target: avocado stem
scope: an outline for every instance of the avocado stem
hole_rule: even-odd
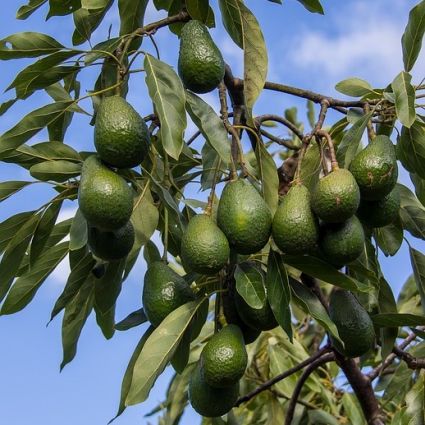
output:
[[[339,169],[338,160],[337,162],[336,155],[334,145],[334,144],[330,135],[327,131],[321,129],[317,131],[317,135],[321,137],[326,138],[329,148],[330,155],[331,159],[331,171],[335,171]]]

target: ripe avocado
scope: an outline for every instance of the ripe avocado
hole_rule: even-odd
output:
[[[202,375],[200,366],[198,362],[193,372],[190,380],[188,393],[190,402],[195,411],[201,415],[207,417],[219,417],[229,412],[235,404],[239,395],[239,383],[234,384],[226,388],[215,388],[210,386],[205,380]]]
[[[351,358],[359,357],[369,351],[373,346],[375,339],[375,333],[373,323],[369,315],[352,293],[344,290],[336,289],[331,294],[329,308],[330,317],[337,327],[340,338],[344,342],[345,348],[341,347],[341,344],[331,338],[334,345],[341,354]]]
[[[347,169],[338,169],[319,180],[312,194],[311,206],[313,210],[319,218],[328,223],[339,223],[348,219],[354,215],[359,205],[360,199],[360,193],[359,188],[352,174]]]
[[[179,275],[163,262],[157,261],[149,265],[144,277],[144,284],[142,298],[143,306],[146,316],[153,326],[157,326],[173,311],[182,305],[194,299],[194,293],[182,277]]]
[[[361,254],[364,248],[364,243],[365,239],[364,232],[362,225],[357,217],[355,215],[343,223],[324,224],[321,229],[320,246],[322,252],[328,262],[338,268],[339,268],[357,259]]]
[[[399,214],[400,204],[400,195],[398,190],[395,187],[386,197],[378,201],[371,201],[361,200],[357,215],[363,223],[376,228],[382,227],[390,224],[395,221]]]
[[[82,169],[81,178],[79,186],[78,196],[79,208],[89,224],[102,230],[117,230],[123,227],[129,221],[133,208],[133,200],[132,191],[124,179],[106,166],[93,154],[85,160]]]
[[[384,135],[379,135],[364,149],[356,155],[350,165],[350,170],[354,176],[359,186],[362,198],[365,200],[380,200],[390,193],[397,181],[398,175],[398,169],[395,149],[389,137]]]
[[[225,235],[210,217],[204,214],[200,214],[193,217],[190,221],[182,239],[181,246],[181,256],[183,264],[187,269],[202,274],[210,275],[216,273],[224,267],[228,260],[230,252],[229,244]]]
[[[197,93],[206,93],[216,88],[224,76],[225,66],[221,53],[213,41],[206,26],[199,21],[192,20],[185,24],[181,32],[180,49],[178,63],[178,72],[185,87]]]
[[[117,260],[126,257],[130,252],[133,246],[135,238],[135,234],[133,226],[130,221],[120,229],[113,231],[107,231],[105,232],[94,227],[88,227],[88,243],[91,250],[95,256],[106,261]]]
[[[309,190],[304,185],[296,185],[291,188],[280,204],[273,218],[272,231],[273,238],[276,244],[284,253],[297,254],[304,254],[314,252],[318,244],[319,232],[319,228],[318,221],[311,209],[310,196]]]
[[[227,183],[223,191],[219,202],[217,216],[217,224],[227,237],[230,245],[237,253],[244,254],[251,254],[257,252],[263,248],[269,240],[271,229],[272,219],[270,210],[264,200],[254,187],[249,182],[241,179]]]
[[[201,354],[200,359],[201,372],[205,381],[211,386],[217,388],[222,388],[232,386],[240,380],[245,372],[247,365],[248,358],[242,333],[238,326],[232,324],[225,327],[219,332],[213,335],[213,336],[204,347]]]
[[[106,163],[114,167],[121,168],[131,168],[139,165],[147,154],[150,143],[150,137],[148,129],[144,120],[126,100],[119,96],[105,97],[101,102],[97,112],[95,126],[94,140],[95,146],[100,158]]]

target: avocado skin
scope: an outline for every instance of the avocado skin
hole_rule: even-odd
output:
[[[338,268],[339,268],[357,259],[363,251],[365,239],[364,232],[362,225],[357,217],[354,216],[343,223],[324,224],[321,229],[320,247],[326,261]]]
[[[319,236],[319,226],[318,221],[311,209],[310,192],[304,185],[296,185],[291,188],[280,204],[274,216],[272,226],[272,233],[274,241],[281,251],[285,253],[296,254],[303,254],[315,252],[317,248]]]
[[[390,193],[397,181],[398,175],[398,168],[396,158],[396,150],[388,136],[383,135],[379,135],[364,149],[356,155],[349,167],[359,186],[362,198],[365,200],[380,200]]]
[[[378,201],[370,201],[362,200],[358,210],[357,215],[362,222],[372,227],[376,228],[383,227],[392,223],[395,221],[399,214],[400,204],[400,195],[398,190],[395,187],[386,197]]]
[[[238,326],[232,324],[225,327],[219,332],[213,335],[203,349],[200,358],[201,372],[205,381],[211,386],[217,388],[223,388],[232,386],[238,382],[244,374],[247,366],[248,357],[242,333]]]
[[[223,78],[225,71],[225,64],[221,53],[213,41],[206,26],[197,20],[192,20],[185,24],[181,32],[180,49],[178,63],[178,72],[185,87],[196,93],[206,93],[216,88]]]
[[[134,244],[135,236],[134,228],[130,221],[121,228],[112,232],[105,232],[94,227],[88,227],[88,245],[95,256],[106,261],[117,260],[126,257],[130,252]]]
[[[95,146],[99,156],[104,162],[114,167],[121,168],[132,168],[140,164],[147,155],[150,143],[150,135],[145,121],[127,101],[119,96],[105,97],[101,102],[97,112],[95,125],[94,140]]]
[[[182,277],[163,262],[158,261],[150,264],[145,274],[142,298],[143,306],[146,316],[153,326],[156,327],[173,311],[182,305],[194,299],[194,293]]]
[[[271,213],[267,205],[261,196],[253,186],[248,182],[242,179],[230,182],[224,188],[219,202],[217,214],[217,224],[227,237],[231,248],[235,249],[236,252],[242,254],[251,254],[260,251],[266,244],[270,238],[272,220]]]
[[[200,364],[199,361],[190,377],[188,394],[190,403],[196,412],[205,417],[219,417],[229,412],[235,404],[239,395],[239,382],[226,388],[215,388],[209,385],[205,380],[202,375]]]
[[[131,216],[133,208],[133,200],[132,191],[124,179],[106,166],[93,154],[85,160],[82,169],[81,178],[79,186],[78,197],[79,208],[89,224],[102,230],[117,230],[123,227],[129,220]]]
[[[215,274],[224,267],[228,260],[230,252],[228,241],[224,234],[210,217],[204,214],[194,216],[191,220],[182,238],[181,247],[181,256],[184,267],[192,271],[202,274],[208,275]]]
[[[347,357],[353,358],[358,357],[368,352],[373,346],[375,339],[375,333],[373,323],[368,313],[351,292],[337,289],[332,292],[330,298],[329,309],[330,317],[337,327],[340,338],[344,343],[345,347],[343,348],[340,343],[331,337],[332,342],[336,349],[342,354]]]
[[[322,220],[329,223],[339,223],[346,220],[355,214],[360,202],[360,193],[359,188],[352,174],[347,169],[339,169],[332,172],[319,180],[312,194],[311,205],[313,210],[318,217]]]

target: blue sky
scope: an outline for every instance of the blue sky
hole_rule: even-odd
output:
[[[117,333],[111,341],[105,341],[91,316],[82,334],[76,359],[60,374],[61,348],[60,332],[61,318],[57,319],[46,328],[51,309],[67,278],[68,268],[64,262],[45,283],[32,303],[21,313],[0,318],[0,334],[2,338],[0,353],[0,396],[1,422],[9,425],[40,424],[47,425],[104,424],[115,414],[119,397],[121,380],[129,358],[144,329],[140,327],[124,333]],[[308,14],[295,0],[287,0],[280,6],[261,0],[246,0],[247,5],[256,13],[264,31],[270,59],[269,80],[295,85],[334,95],[334,83],[351,76],[366,78],[376,87],[386,86],[402,68],[400,39],[411,7],[415,4],[416,0],[344,0],[323,0],[326,16]],[[70,17],[60,17],[44,22],[45,9],[39,11],[26,21],[16,21],[14,15],[20,2],[3,1],[0,19],[0,38],[19,31],[36,31],[48,33],[66,45],[70,45],[72,22]],[[141,284],[146,265],[141,260],[124,286],[117,308],[117,319],[140,307]],[[50,198],[53,194],[47,189],[28,189],[3,203],[0,212],[0,221],[19,211],[32,209]],[[147,424],[143,416],[162,399],[170,375],[168,371],[157,383],[148,402],[128,410],[115,422],[119,425]],[[269,112],[282,113],[286,107],[299,106],[301,117],[305,116],[305,102],[283,95],[267,93],[259,101],[254,111],[258,114]],[[394,261],[383,260],[385,275],[396,291],[409,275],[411,269],[405,244]],[[19,103],[0,119],[0,132],[7,130],[29,111],[50,101],[46,95],[36,94],[27,101]],[[78,149],[93,149],[92,130],[86,117],[78,117],[67,134],[66,142]],[[237,75],[242,73],[242,53],[223,32],[218,18],[218,27],[211,33]],[[128,100],[143,114],[151,113],[151,103],[147,96],[142,75],[133,79]],[[161,58],[172,65],[176,65],[178,46],[175,38],[164,28],[155,36],[161,52]],[[1,62],[0,85],[4,89],[26,62]],[[0,180],[24,180],[29,178],[26,171],[7,164],[0,164]],[[93,38],[93,44],[105,38],[110,24],[114,34],[120,28],[115,8]],[[84,73],[83,83],[84,91],[91,88],[99,70],[91,70]],[[76,205],[68,203],[61,214],[62,219],[73,216]],[[418,71],[425,68],[423,54],[416,66],[414,74],[417,82],[423,77]],[[161,16],[150,6],[146,18],[147,23]],[[218,100],[214,92],[204,96],[217,110]],[[33,141],[46,141],[46,133],[39,133]],[[13,93],[0,94],[0,102],[8,100]],[[422,250],[425,245],[414,239],[413,246]],[[150,49],[149,41],[145,41],[145,48]],[[338,116],[330,115],[329,123]],[[189,126],[188,135],[193,131],[193,126]],[[90,104],[86,101],[85,107],[90,110]]]

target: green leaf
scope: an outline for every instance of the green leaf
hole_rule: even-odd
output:
[[[82,7],[81,0],[49,0],[50,9],[46,19],[48,19],[53,16],[61,16],[68,15],[75,12]]]
[[[323,15],[324,13],[323,7],[322,6],[319,0],[298,0],[307,10],[313,13],[318,13]]]
[[[364,132],[366,128],[368,122],[372,117],[372,113],[367,113],[352,126],[344,135],[338,147],[337,154],[337,159],[340,165],[344,168],[348,168],[351,162],[354,158],[356,154]]]
[[[397,184],[400,195],[401,204],[400,215],[404,229],[408,230],[412,235],[418,238],[425,240],[425,209],[423,205],[419,202],[415,196],[405,185]]]
[[[267,74],[268,62],[267,51],[264,39],[259,23],[253,14],[244,4],[241,0],[219,0],[219,4],[222,15],[223,23],[230,36],[237,45],[244,50],[244,93],[248,116],[252,116],[252,109],[258,97],[263,89]]]
[[[138,28],[143,26],[144,17],[148,1],[149,0],[119,0],[118,5],[120,17],[120,36],[132,33],[134,31]]]
[[[291,313],[290,308],[291,294],[288,279],[288,275],[281,255],[273,250],[270,250],[268,258],[268,263],[266,279],[267,297],[275,317],[277,321],[287,334],[290,340],[292,341],[292,336]]]
[[[236,267],[234,275],[236,283],[236,288],[238,293],[245,301],[248,305],[255,309],[261,309],[264,305],[266,297],[264,286],[264,275],[253,263],[247,262],[236,265]]]
[[[385,314],[379,314],[372,316],[373,323],[378,326],[387,327],[414,326],[421,326],[425,325],[425,317],[411,314],[384,313]]]
[[[332,266],[320,259],[308,256],[285,256],[284,259],[285,263],[311,276],[341,288],[353,291],[368,292],[372,289],[368,285],[354,279],[338,271]]]
[[[175,351],[198,308],[205,299],[198,299],[200,300],[190,302],[181,306],[166,317],[162,323],[156,328],[148,339],[144,349],[140,354],[135,364],[133,374],[131,385],[125,403],[126,406],[137,404],[142,402],[147,399],[148,395],[158,376],[162,373]]]
[[[366,422],[358,400],[355,395],[347,392],[345,392],[342,397],[342,402],[346,416],[350,419],[350,423],[353,425],[366,425]]]
[[[5,250],[9,243],[25,223],[34,215],[35,211],[30,211],[26,212],[19,213],[10,217],[4,221],[0,223],[0,254]]]
[[[31,58],[53,53],[61,50],[64,46],[48,35],[34,32],[23,32],[19,33],[13,34],[1,40],[0,41],[0,60],[8,60],[22,58]]]
[[[403,240],[403,229],[399,217],[396,221],[384,227],[379,228],[375,229],[374,234],[375,239],[379,247],[386,256],[394,256],[399,250],[402,244]]]
[[[8,181],[0,183],[0,202],[5,200],[25,187],[33,183],[34,182],[18,181]]]
[[[27,272],[18,278],[10,290],[2,306],[0,314],[4,315],[16,313],[29,304],[44,281],[63,259],[67,254],[69,249],[68,242],[64,242],[47,250],[38,258]]]
[[[180,374],[183,372],[187,365],[189,360],[190,351],[191,335],[191,331],[190,326],[185,332],[174,353],[170,361],[171,364],[175,371]]]
[[[405,399],[406,403],[406,409],[403,415],[403,420],[409,419],[408,425],[424,425],[425,423],[425,376],[423,371],[421,371],[416,382],[406,395]]]
[[[219,155],[224,164],[228,164],[231,158],[230,145],[227,132],[224,127],[223,123],[210,105],[209,105],[198,96],[186,90],[186,108],[192,120],[197,126],[207,141],[211,146]]]
[[[314,319],[328,331],[330,332],[335,339],[341,342],[336,326],[330,318],[325,308],[315,294],[308,288],[293,278],[289,278],[289,283],[292,290],[292,294],[294,295],[294,300],[306,313],[311,315]]]
[[[339,425],[340,423],[334,416],[327,412],[323,410],[317,409],[308,411],[309,425]]]
[[[371,93],[373,90],[372,86],[366,81],[359,78],[351,78],[342,81],[336,84],[335,89],[341,93],[349,96],[356,97],[361,97]]]
[[[409,249],[410,257],[415,279],[416,285],[421,298],[422,306],[424,313],[425,311],[425,255],[411,247]]]
[[[93,307],[94,291],[94,285],[93,278],[91,278],[86,280],[74,298],[66,306],[62,324],[62,333],[63,359],[60,367],[61,371],[65,366],[67,364],[72,361],[76,354],[78,341],[83,327]]]
[[[147,341],[150,337],[155,328],[150,326],[141,338],[136,347],[131,357],[125,372],[122,383],[121,388],[121,393],[119,406],[118,411],[116,415],[113,419],[108,422],[108,425],[123,413],[126,408],[125,401],[129,392],[132,382],[133,377],[133,373],[136,362],[140,355]]]
[[[302,182],[311,192],[318,182],[321,170],[321,165],[320,148],[316,142],[310,142],[302,162],[302,166],[300,176]]]
[[[44,212],[39,222],[32,241],[31,243],[30,256],[30,263],[31,267],[43,251],[45,247],[46,243],[50,236],[52,232],[61,209],[62,205],[62,201],[60,202],[55,202],[49,205],[49,206]]]
[[[25,19],[27,18],[39,8],[47,2],[49,0],[29,0],[28,5],[24,5],[19,8],[17,12],[16,17],[18,19]]]
[[[260,175],[262,183],[262,189],[264,198],[273,215],[276,210],[278,205],[278,200],[279,178],[277,172],[277,168],[272,156],[270,154],[262,141],[257,141],[255,152],[260,172]]]
[[[72,251],[80,249],[86,245],[88,236],[88,232],[87,223],[83,215],[79,209],[78,209],[74,218],[72,222],[70,233],[70,250]]]
[[[416,119],[415,100],[415,90],[411,83],[412,76],[406,72],[402,71],[393,81],[391,85],[395,96],[395,104],[397,116],[399,120],[405,127],[410,128]]]
[[[81,171],[82,164],[63,160],[58,160],[56,161],[47,161],[43,162],[33,165],[30,169],[30,174],[35,178],[42,181],[49,181],[64,182],[70,179],[79,175]]]
[[[27,250],[29,243],[38,224],[40,217],[37,215],[33,215],[21,225],[8,244],[0,263],[0,301],[2,301],[9,289],[23,259]]]
[[[206,23],[208,19],[209,15],[210,8],[209,5],[209,0],[186,0],[186,7],[188,12],[192,19],[198,20],[204,23]]]
[[[181,81],[173,69],[168,65],[148,54],[145,55],[144,66],[146,74],[146,83],[148,87],[149,94],[155,106],[161,124],[160,131],[161,142],[167,154],[177,160],[183,147],[183,134],[187,124],[185,108],[185,92]]]
[[[417,175],[411,172],[410,177],[413,184],[414,184],[416,196],[423,206],[425,206],[425,179],[423,179]]]
[[[52,321],[55,316],[66,307],[71,300],[76,296],[84,283],[91,275],[92,270],[96,263],[91,253],[88,253],[80,259],[72,268],[63,291],[57,300],[52,311],[50,321]]]
[[[104,314],[114,307],[118,296],[121,291],[123,274],[125,262],[124,260],[117,261],[111,262],[107,264],[105,273],[102,278],[97,280],[95,286],[95,303],[97,308]]]
[[[146,316],[144,312],[143,308],[140,309],[135,311],[131,313],[125,318],[121,321],[115,325],[115,329],[119,331],[125,331],[132,328],[140,325],[146,322],[147,320]]]
[[[411,172],[418,174],[420,177],[425,178],[425,128],[417,121],[409,128],[402,126],[401,134],[397,143],[397,154],[398,158],[406,169]]]
[[[27,141],[40,131],[42,129],[52,123],[66,111],[70,108],[73,103],[74,102],[69,101],[65,102],[59,102],[46,105],[31,112],[27,115],[17,124],[12,128],[0,136],[0,158],[1,158]]]
[[[409,20],[404,33],[402,37],[403,59],[405,71],[410,71],[413,67],[419,55],[422,45],[423,36],[425,32],[425,2],[423,0],[410,11]]]

